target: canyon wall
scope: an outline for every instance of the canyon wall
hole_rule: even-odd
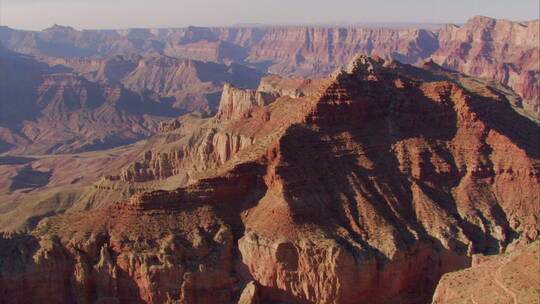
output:
[[[339,67],[345,65],[356,53],[373,54],[386,59],[396,59],[405,63],[420,63],[429,58],[446,67],[475,76],[491,78],[511,87],[523,97],[523,102],[515,104],[537,114],[539,110],[539,69],[537,63],[539,59],[539,49],[537,43],[539,35],[539,21],[517,22],[475,16],[462,26],[444,25],[438,30],[346,27],[297,26],[283,27],[208,28],[196,27],[165,29],[91,30],[79,31],[69,27],[55,26],[40,32],[19,31],[4,27],[0,28],[0,42],[8,48],[21,53],[56,57],[95,56],[108,56],[114,54],[164,54],[168,56],[229,64],[235,62],[282,76],[323,77]]]
[[[523,107],[539,114],[540,108],[539,94],[540,88],[540,72],[538,64],[540,60],[540,51],[538,44],[540,37],[540,21],[520,22],[513,22],[506,20],[498,20],[478,16],[470,20],[464,25],[460,27],[449,25],[444,25],[438,33],[440,47],[432,56],[434,61],[446,67],[472,75],[493,79],[511,87],[523,97]]]
[[[263,73],[235,64],[228,65],[173,58],[160,55],[143,57],[138,55],[114,56],[106,58],[43,58],[39,61],[31,57],[0,49],[1,69],[0,73],[2,97],[0,117],[0,148],[13,154],[68,153],[107,149],[135,142],[155,134],[161,121],[177,117],[189,111],[213,112],[218,107],[220,93],[225,82],[239,86],[256,88]]]
[[[214,145],[200,126],[207,126],[216,134],[231,134],[252,140],[237,150],[229,150],[229,158],[207,167],[191,166],[188,178],[170,190],[149,191],[96,210],[49,217],[28,235],[4,235],[0,249],[0,300],[7,303],[24,303],[25,299],[39,299],[49,294],[58,295],[56,303],[89,303],[97,301],[156,303],[230,303],[234,302],[327,303],[428,303],[442,274],[471,266],[474,255],[508,252],[532,242],[538,236],[539,139],[538,124],[516,112],[509,102],[512,92],[429,63],[423,69],[376,57],[358,56],[348,67],[321,81],[318,89],[300,97],[282,96],[265,105],[254,102],[254,92],[228,87],[220,124],[214,124],[217,119],[191,116],[162,125],[162,133],[154,140],[163,142],[148,149],[155,154],[170,148],[199,147],[190,157],[217,158],[216,148],[230,145]],[[152,174],[145,183],[163,181],[163,176]],[[194,142],[196,132],[203,132],[201,144]],[[111,183],[138,182],[111,178]],[[161,169],[170,164],[169,158],[163,158]],[[274,91],[279,88],[274,78]]]

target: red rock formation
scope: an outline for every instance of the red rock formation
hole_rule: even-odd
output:
[[[219,178],[203,180],[192,187],[173,192],[158,191],[134,197],[129,201],[83,215],[51,218],[41,223],[33,235],[0,237],[1,252],[0,299],[3,303],[32,303],[44,298],[57,303],[88,303],[117,301],[135,303],[231,303],[235,292],[233,287],[237,280],[233,275],[233,236],[231,228],[221,218],[234,219],[252,198],[248,195],[257,193],[263,184],[251,174],[258,171],[256,166],[246,164]],[[13,259],[19,260],[20,264],[3,263]],[[227,210],[219,210],[222,204],[232,206]],[[26,286],[32,286],[30,295],[25,290]],[[212,202],[216,208],[209,206],[207,202]],[[185,207],[194,211],[186,213]],[[55,232],[51,237],[51,226]]]
[[[0,78],[5,79],[0,88],[5,99],[0,112],[0,139],[10,145],[9,149],[11,153],[63,153],[102,149],[129,143],[141,139],[154,133],[160,121],[167,117],[174,117],[182,112],[143,93],[137,93],[115,85],[94,83],[74,73],[56,73],[45,65],[25,56],[7,51],[0,51],[2,66],[0,70]]]
[[[512,252],[493,256],[475,256],[475,264],[472,268],[444,275],[438,286],[433,299],[433,304],[462,303],[469,301],[473,303],[483,303],[487,301],[491,303],[523,303],[531,304],[538,303],[538,286],[540,282],[540,277],[538,273],[540,248],[540,243],[536,242],[530,245]]]
[[[216,118],[219,121],[223,121],[240,118],[249,110],[256,106],[264,106],[269,104],[275,100],[280,95],[267,93],[263,91],[255,90],[243,90],[232,87],[230,84],[226,84],[223,89],[220,104]]]
[[[96,59],[89,59],[84,57],[62,58],[42,57],[41,60],[52,66],[64,66],[72,69],[91,81],[110,84],[121,84],[128,89],[138,92],[151,92],[171,104],[176,108],[192,111],[204,111],[215,110],[217,106],[214,96],[220,92],[224,83],[230,82],[238,86],[253,87],[257,85],[262,73],[252,69],[235,64],[228,65],[203,62],[187,59],[181,59],[155,54],[143,56],[135,55],[119,55]]]
[[[517,22],[480,17],[474,17],[463,26],[445,25],[439,30],[409,29],[381,29],[354,27],[345,28],[331,27],[278,27],[256,28],[210,28],[192,27],[180,29],[141,29],[110,31],[79,31],[69,28],[55,27],[43,32],[18,31],[7,28],[0,28],[0,41],[9,48],[22,53],[60,57],[121,54],[154,54],[158,52],[175,57],[226,63],[234,62],[251,65],[282,76],[323,77],[338,67],[347,63],[356,53],[375,54],[385,59],[396,59],[406,63],[419,63],[431,56],[438,64],[472,75],[490,78],[512,87],[525,101],[516,105],[538,114],[539,78],[538,64],[539,52],[537,42],[539,38],[539,21]]]
[[[292,97],[296,98],[313,95],[327,79],[309,80],[293,79],[287,80],[272,76],[263,78],[258,90],[238,89],[226,84],[224,88],[218,113],[213,118],[204,120],[191,116],[185,116],[162,125],[163,132],[151,139],[148,145],[149,149],[141,156],[140,160],[124,170],[120,177],[122,181],[142,182],[165,179],[172,176],[182,176],[184,180],[189,180],[199,172],[220,167],[230,161],[235,161],[238,153],[260,142],[265,142],[290,123],[299,119],[294,116],[302,113],[295,113],[296,108],[288,109],[280,109],[278,115],[273,115],[268,110],[257,109],[279,100],[284,103]],[[256,125],[247,128],[243,123],[249,123]],[[254,119],[246,119],[254,117],[258,120],[253,124]]]
[[[538,187],[536,161],[524,164],[506,156],[534,154],[532,146],[523,151],[518,145],[511,148],[513,152],[504,152],[512,146],[500,129],[494,129],[491,121],[498,110],[512,111],[501,99],[501,109],[486,110],[482,99],[449,82],[415,83],[409,79],[388,75],[381,61],[361,58],[346,71],[336,75],[338,80],[328,88],[306,120],[307,124],[290,128],[280,141],[278,155],[267,194],[246,218],[247,233],[239,242],[242,258],[254,277],[263,287],[263,296],[278,301],[341,303],[361,303],[424,302],[426,291],[414,288],[432,288],[440,275],[448,270],[467,266],[467,252],[496,252],[514,238],[509,221],[529,222],[529,214],[538,215],[537,194]],[[389,260],[383,262],[367,253],[374,249]],[[524,239],[531,228],[520,227]],[[268,214],[272,214],[272,221],[264,221]],[[514,193],[513,187],[518,187],[521,195]],[[424,130],[419,138],[415,130]],[[505,176],[511,167],[512,177]]]
[[[498,20],[486,17],[478,16],[471,19],[461,27],[453,25],[444,25],[439,32],[439,41],[440,47],[432,56],[434,61],[446,67],[476,76],[494,79],[512,88],[524,98],[523,107],[536,113],[540,113],[540,89],[539,85],[540,79],[540,70],[538,66],[540,59],[540,51],[538,45],[540,37],[540,20],[525,22],[514,22],[507,20]]]
[[[253,107],[246,115],[230,120],[215,130],[215,134],[233,134],[254,140],[224,162],[204,168],[191,165],[190,177],[177,190],[148,192],[98,210],[53,217],[42,221],[31,237],[1,239],[0,253],[4,262],[0,266],[0,300],[22,298],[23,285],[35,286],[27,297],[37,299],[50,292],[63,295],[57,302],[65,303],[80,299],[90,302],[110,298],[121,301],[156,303],[229,303],[238,299],[261,302],[312,303],[428,303],[441,274],[470,266],[472,254],[490,254],[526,244],[537,236],[539,211],[538,124],[513,111],[504,89],[491,88],[481,81],[429,64],[423,69],[360,55],[344,70],[338,71],[311,95],[298,98],[283,96],[268,105]],[[182,149],[198,148],[188,159],[218,159],[212,138],[190,135],[201,131],[200,126],[212,126],[213,120],[190,116],[181,121],[167,125],[168,132],[155,139]],[[242,289],[250,281],[256,282],[255,288]],[[194,142],[194,138],[204,138],[205,145]]]

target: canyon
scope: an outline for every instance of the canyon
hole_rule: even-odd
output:
[[[187,58],[201,61],[227,64],[235,63],[257,69],[263,72],[286,77],[324,77],[339,67],[345,65],[358,53],[377,55],[385,59],[395,59],[405,63],[418,64],[430,58],[442,66],[475,76],[493,79],[513,88],[523,99],[516,104],[539,115],[539,87],[540,73],[538,65],[539,55],[537,42],[540,36],[538,20],[518,22],[475,16],[460,26],[450,24],[444,25],[439,29],[403,28],[391,28],[300,26],[203,28],[199,27],[155,29],[100,30],[76,30],[70,27],[56,25],[40,32],[20,31],[5,27],[0,27],[0,42],[10,50],[30,55],[61,58],[86,57],[105,57],[118,54],[129,55],[133,54],[148,55],[161,54],[176,58]]]
[[[12,154],[34,154],[73,153],[107,149],[133,143],[156,133],[160,122],[193,111],[207,112],[218,106],[221,89],[226,82],[247,87],[256,86],[262,73],[236,64],[226,65],[178,59],[159,55],[143,57],[136,55],[94,59],[82,58],[71,59],[55,58],[41,58],[41,60],[0,48],[1,68],[0,72],[2,99],[0,115],[0,151]]]
[[[0,26],[0,303],[235,303],[328,303],[339,304],[434,303],[537,303],[539,275],[540,159],[540,24],[538,20],[516,22],[477,16],[461,25],[446,24],[438,28],[303,26],[253,26],[210,28],[201,27],[111,30],[83,30],[57,25],[42,31],[23,31]]]
[[[505,86],[449,70],[430,61],[418,67],[363,54],[327,78],[311,79],[264,77],[256,89],[243,89],[225,85],[216,115],[189,114],[160,124],[158,133],[133,151],[131,162],[90,186],[106,196],[130,186],[124,198],[90,208],[66,207],[63,213],[43,218],[25,233],[11,232],[0,235],[0,299],[5,303],[31,303],[47,298],[52,303],[429,303],[436,289],[435,303],[451,303],[454,293],[448,281],[463,282],[447,273],[476,265],[483,255],[509,254],[518,257],[538,237],[540,140],[539,123],[516,110],[515,101],[521,98]],[[23,166],[25,159],[10,159],[11,163]]]
[[[3,104],[0,119],[0,151],[12,154],[68,153],[107,149],[135,142],[155,134],[160,122],[195,110],[212,116],[217,111],[224,83],[243,88],[256,89],[262,76],[272,75],[283,77],[321,78],[343,66],[357,53],[375,54],[386,60],[396,59],[401,62],[419,65],[429,59],[444,67],[499,82],[512,88],[521,98],[513,100],[514,105],[537,119],[540,112],[539,94],[540,72],[537,63],[540,59],[536,41],[540,38],[538,21],[516,22],[476,16],[462,26],[444,25],[438,30],[418,29],[313,27],[209,28],[192,27],[171,29],[79,30],[57,25],[40,32],[14,30],[6,27],[0,27],[0,54]]]

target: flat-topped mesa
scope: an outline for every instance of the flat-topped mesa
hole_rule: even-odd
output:
[[[256,90],[242,89],[236,88],[227,82],[224,86],[219,108],[215,118],[219,121],[223,121],[241,118],[247,111],[256,106],[264,106],[269,104],[275,100],[279,95],[272,93],[263,92]]]

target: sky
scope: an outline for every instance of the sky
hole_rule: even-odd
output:
[[[539,18],[540,0],[367,0],[0,0],[0,24],[18,29],[39,30],[49,27],[54,24],[66,25],[81,29],[102,29],[184,27],[189,25],[200,26],[231,26],[236,24],[257,23],[270,25],[283,24],[339,24],[377,22],[384,23],[392,22],[437,23],[461,23],[473,16],[478,15],[514,20],[530,20]]]

